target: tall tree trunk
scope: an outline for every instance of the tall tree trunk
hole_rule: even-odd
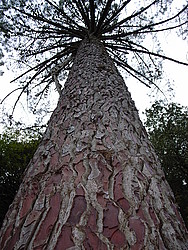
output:
[[[94,38],[90,40],[84,40],[80,47],[56,109],[52,116],[42,141],[27,169],[24,179],[14,201],[7,214],[1,232],[0,249],[30,249],[34,250],[47,249],[51,250],[76,249],[129,249],[133,250],[146,249],[150,250],[155,249],[188,249],[188,238],[185,226],[174,202],[174,197],[167,183],[151,144],[148,139],[147,134],[139,118],[138,113],[123,80],[114,64],[101,43]]]

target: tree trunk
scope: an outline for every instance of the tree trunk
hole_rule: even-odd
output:
[[[17,249],[38,250],[47,249],[51,250],[78,249],[129,249],[133,250],[146,249],[150,250],[155,249],[188,249],[188,238],[185,226],[174,202],[174,197],[162,171],[152,146],[148,139],[147,134],[139,118],[138,113],[123,80],[114,64],[101,43],[94,38],[90,40],[84,40],[80,47],[56,109],[52,116],[42,141],[27,169],[23,182],[6,216],[1,232],[0,249],[5,250]]]

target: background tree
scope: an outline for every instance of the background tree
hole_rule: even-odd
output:
[[[114,63],[122,68],[148,86],[152,85],[157,86],[154,80],[160,76],[160,69],[157,58],[169,60],[186,65],[187,64],[168,57],[159,52],[146,48],[142,42],[145,35],[154,34],[161,31],[184,27],[187,21],[187,5],[176,9],[176,13],[169,9],[171,1],[137,1],[134,6],[132,0],[116,2],[112,0],[102,1],[31,1],[7,1],[5,20],[12,24],[11,39],[8,46],[14,45],[20,55],[19,60],[19,67],[23,63],[26,67],[25,71],[14,80],[20,80],[22,84],[15,91],[21,91],[14,106],[13,111],[22,94],[26,94],[29,102],[35,112],[38,101],[42,100],[43,96],[47,99],[51,83],[55,82],[56,88],[60,94],[59,102],[49,122],[48,127],[34,156],[27,168],[23,181],[11,206],[6,216],[1,230],[0,245],[1,249],[66,249],[70,248],[87,249],[119,249],[123,248],[138,249],[187,249],[187,231],[175,204],[173,195],[158,161],[143,125],[139,119],[137,111],[125,84]],[[67,70],[69,74],[63,90],[60,86],[58,76]],[[138,67],[132,66],[127,53],[132,54],[134,59],[138,61]],[[33,90],[37,91],[32,102],[29,97]],[[170,12],[164,19],[164,11]]]
[[[21,182],[23,178],[23,173],[25,169],[32,157],[38,146],[40,137],[39,133],[34,133],[29,130],[25,130],[20,132],[20,130],[13,128],[9,128],[11,129],[6,129],[6,132],[3,132],[0,136],[0,201],[1,199],[0,208],[0,227],[1,227],[4,217],[7,211],[9,206],[12,202]]]
[[[167,179],[175,195],[177,201],[181,209],[182,216],[183,216],[186,223],[188,226],[188,159],[188,111],[187,107],[183,107],[178,104],[172,103],[166,105],[162,102],[156,102],[150,107],[152,108],[146,110],[146,114],[147,118],[145,124],[148,129],[150,139],[153,144],[156,151],[159,157]]]

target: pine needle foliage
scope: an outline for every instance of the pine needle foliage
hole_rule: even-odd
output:
[[[125,70],[127,74],[132,76],[144,84],[149,87],[153,86],[158,87],[156,80],[161,78],[162,72],[161,64],[162,60],[168,60],[185,65],[188,64],[166,56],[160,49],[156,36],[158,33],[175,29],[185,35],[187,27],[187,17],[188,5],[183,5],[174,12],[171,8],[174,0],[148,0],[144,1],[126,0],[46,0],[2,0],[1,11],[1,35],[4,47],[10,53],[14,47],[14,52],[11,52],[14,58],[21,73],[13,80],[21,82],[19,86],[5,97],[6,98],[15,91],[19,91],[18,97],[13,109],[14,110],[16,105],[23,93],[33,97],[32,102],[37,106],[41,100],[46,98],[50,87],[54,81],[53,72],[58,76],[60,80],[65,78],[74,60],[78,48],[83,39],[94,37],[102,41],[111,57],[118,66]],[[151,42],[149,48],[142,43],[148,38]]]

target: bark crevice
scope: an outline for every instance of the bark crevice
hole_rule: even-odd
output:
[[[98,249],[188,249],[187,232],[175,205],[173,195],[166,181],[152,146],[148,139],[147,134],[139,118],[138,113],[122,78],[113,62],[106,52],[102,43],[93,37],[90,41],[85,39],[78,50],[75,60],[59,100],[57,107],[50,120],[42,141],[31,162],[28,167],[22,184],[4,222],[1,232],[0,249],[18,249],[22,248],[33,249]],[[27,203],[22,202],[24,192]],[[17,226],[20,230],[16,231]],[[12,223],[12,229],[9,221]]]

